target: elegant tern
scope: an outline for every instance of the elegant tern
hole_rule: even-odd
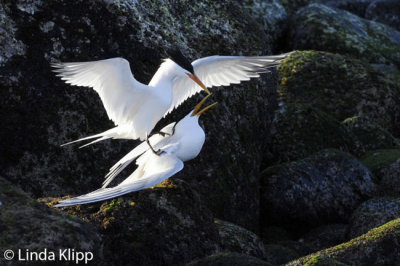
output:
[[[85,140],[96,139],[82,147],[107,139],[147,139],[157,122],[189,98],[203,89],[210,94],[207,88],[215,86],[226,86],[259,77],[260,73],[267,72],[269,68],[277,66],[288,54],[272,56],[211,56],[198,59],[190,63],[179,50],[175,50],[170,53],[170,58],[164,60],[148,85],[138,82],[131,73],[129,62],[122,58],[114,58],[90,62],[64,63],[56,63],[52,64],[59,77],[67,83],[73,85],[91,87],[99,94],[109,118],[115,123],[116,127],[101,133],[64,144],[65,145]]]
[[[201,110],[199,109],[209,95],[208,95],[187,115],[177,123],[172,123],[163,128],[160,133],[153,135],[149,140],[153,146],[162,152],[158,155],[152,152],[150,148],[145,141],[135,148],[112,167],[103,184],[103,187],[90,193],[80,196],[60,201],[55,207],[61,207],[98,202],[157,185],[158,184],[182,170],[184,166],[184,162],[197,157],[201,150],[205,140],[205,135],[204,130],[199,126],[198,119],[202,113],[216,105],[216,103],[210,105]],[[119,172],[136,159],[137,168],[132,174],[117,186],[110,188],[106,187]]]

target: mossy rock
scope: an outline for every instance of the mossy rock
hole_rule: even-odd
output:
[[[271,130],[271,136],[267,151],[265,155],[266,164],[269,165],[279,162],[285,162],[303,158],[320,150],[326,148],[334,148],[353,153],[357,153],[360,148],[357,140],[346,127],[333,117],[317,108],[311,105],[295,104],[282,105],[278,111],[276,111]]]
[[[363,117],[355,116],[356,117],[347,118],[341,123],[346,126],[357,139],[360,146],[360,151],[362,152],[380,149],[400,148],[399,141],[395,138],[386,130],[377,124],[368,119]]]
[[[399,31],[400,31],[400,5],[399,1],[395,0],[381,0],[375,1],[369,5],[366,11],[365,18],[382,23],[392,27]]]
[[[266,251],[263,243],[261,239],[254,233],[244,228],[239,226],[222,220],[216,219],[215,223],[218,229],[221,242],[221,247],[222,251],[227,252],[235,252],[245,254],[262,259],[266,259]]]
[[[400,32],[386,25],[376,22],[364,19],[345,11],[319,4],[311,4],[297,11],[293,21],[288,40],[291,42],[290,47],[293,49],[312,49],[339,53],[348,55],[359,58],[371,63],[375,63],[394,64],[400,67]]]
[[[267,262],[251,256],[238,253],[222,252],[200,259],[196,260],[186,265],[187,266],[271,266],[274,265]]]
[[[400,236],[400,218],[398,218],[370,231],[362,236],[355,238],[345,243],[326,249],[317,252],[293,261],[287,264],[289,266],[305,265],[316,256],[328,257],[328,258],[333,259],[345,264],[352,265],[368,266],[373,265],[398,265],[400,261],[400,245],[398,240]]]
[[[267,254],[266,260],[272,264],[273,265],[281,265],[301,256],[294,250],[285,246],[277,244],[267,244],[269,245],[265,245],[266,251],[266,256]]]
[[[350,238],[354,238],[363,234],[374,228],[382,225],[396,218],[400,217],[400,198],[375,198],[365,202],[360,205],[352,215],[349,227],[349,232],[348,234]]]
[[[356,209],[359,204],[373,195],[376,189],[371,172],[359,161],[349,154],[336,150],[331,149],[321,151],[304,159],[267,168],[262,173],[260,194],[261,215],[261,226],[268,226],[273,225],[283,227],[293,233],[298,237],[313,228],[328,223],[347,223],[351,213]]]
[[[3,260],[3,252],[8,249],[14,250],[16,257],[18,248],[24,253],[26,249],[33,252],[43,252],[45,248],[49,251],[56,253],[56,259],[58,259],[59,250],[69,249],[68,248],[84,252],[92,252],[93,256],[91,263],[100,263],[102,257],[101,236],[96,227],[77,218],[72,216],[52,209],[45,205],[33,199],[20,189],[2,177],[0,177],[0,197],[1,201],[0,206],[0,248],[1,256],[0,261],[2,265],[16,265],[19,263],[11,260],[10,264]]]
[[[317,255],[317,256],[312,257],[311,259],[304,264],[304,266],[346,266],[347,264],[342,263],[336,260],[326,256]]]
[[[397,161],[400,157],[400,149],[383,149],[379,150],[371,151],[367,153],[360,159],[362,163],[366,165],[377,177],[380,177],[379,171],[390,166],[393,163]]]
[[[327,225],[323,225],[319,227],[313,229],[304,236],[302,237],[305,243],[306,243],[313,247],[315,252],[316,251],[337,245],[338,244],[345,242],[346,238],[346,233],[348,229],[348,225],[344,224],[329,224]]]
[[[323,111],[341,121],[350,117],[356,116],[360,116],[370,120],[379,125],[396,136],[400,117],[399,100],[400,86],[385,74],[368,64],[358,60],[341,55],[324,52],[312,51],[298,51],[293,53],[278,67],[279,75],[279,81],[278,92],[284,103],[295,103],[310,104],[314,107]]]
[[[179,180],[170,181],[165,185],[158,186],[151,189],[147,189],[101,203],[90,204],[73,207],[63,208],[64,211],[97,225],[103,235],[102,241],[104,258],[103,263],[109,265],[117,264],[122,265],[182,265],[200,257],[208,256],[218,251],[220,242],[219,234],[212,215],[205,205],[201,202],[198,194],[192,190],[188,184]]]
[[[383,197],[400,197],[400,158],[395,161],[395,162],[391,164],[387,167],[383,168],[379,171],[376,174],[380,180],[379,187],[379,195]]]
[[[354,14],[360,17],[364,18],[366,14],[365,14],[368,7],[372,2],[377,1],[375,0],[324,0],[323,3],[324,4],[328,6],[345,10]]]

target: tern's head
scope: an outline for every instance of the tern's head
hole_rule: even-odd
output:
[[[184,56],[180,49],[175,48],[170,50],[169,53],[170,60],[172,60],[176,65],[179,74],[185,75],[192,79],[195,82],[204,90],[210,95],[209,91],[199,78],[197,76],[194,71],[194,69],[192,65],[188,59]]]

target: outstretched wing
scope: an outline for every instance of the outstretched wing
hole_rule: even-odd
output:
[[[111,167],[108,173],[105,177],[106,178],[102,186],[103,188],[107,187],[112,180],[123,170],[133,161],[138,157],[144,153],[149,150],[148,144],[144,141],[118,161],[115,165]],[[155,134],[149,138],[150,144],[157,149],[160,146],[156,145],[162,140],[169,137],[173,132],[173,128],[176,122],[174,122],[169,124],[162,129],[161,129],[160,133]]]
[[[144,97],[149,94],[147,86],[137,81],[131,73],[129,62],[122,58],[112,58],[104,60],[88,62],[64,63],[54,63],[52,65],[60,78],[69,84],[80,86],[91,87],[99,94],[105,108],[108,116],[116,125],[120,125],[129,122],[140,107]]]
[[[61,201],[54,207],[62,207],[96,202],[105,200],[123,195],[132,192],[157,185],[164,180],[172,176],[176,173],[183,169],[184,163],[174,155],[169,153],[164,153],[159,156],[152,153],[149,153],[144,166],[140,170],[144,172],[140,177],[134,176],[136,171],[134,173],[118,186],[111,188],[102,188],[90,193]]]
[[[286,58],[288,54],[281,54],[283,55],[271,56],[219,56],[217,55],[198,59],[192,62],[195,74],[196,74],[206,87],[221,86],[227,86],[231,84],[238,84],[242,81],[246,81],[252,78],[259,77],[259,73],[267,72],[269,68],[279,65],[282,60]],[[202,90],[201,87],[194,82],[188,77],[181,77],[174,82],[173,91],[173,101],[170,109],[166,113],[165,115],[169,113],[188,98]]]

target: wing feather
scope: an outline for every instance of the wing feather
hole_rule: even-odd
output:
[[[164,153],[159,156],[152,153],[149,153],[146,161],[144,167],[141,167],[143,174],[139,176],[141,178],[132,178],[135,174],[136,170],[134,173],[118,186],[111,188],[102,188],[84,195],[60,201],[55,207],[62,207],[80,204],[86,204],[105,200],[150,187],[154,186],[178,172],[182,170],[184,166],[183,162],[174,155],[169,153]]]
[[[138,108],[143,101],[143,97],[149,94],[147,86],[137,81],[134,77],[131,72],[130,66],[128,61],[122,58],[113,58],[104,60],[88,62],[64,63],[58,63],[52,64],[58,76],[68,84],[79,86],[91,87],[99,94],[107,113],[108,117],[117,125],[128,123],[131,121]]]
[[[231,84],[238,84],[242,81],[246,81],[252,78],[259,77],[259,73],[267,72],[269,68],[277,66],[282,60],[286,58],[288,54],[281,54],[283,55],[269,56],[252,56],[248,57],[242,56],[212,56],[201,58],[192,62],[195,74],[196,74],[206,87],[221,86],[227,86]],[[201,91],[201,87],[196,84],[189,77],[181,77],[175,81],[173,88],[173,101],[171,106],[164,116],[169,113],[184,102],[188,98]]]

